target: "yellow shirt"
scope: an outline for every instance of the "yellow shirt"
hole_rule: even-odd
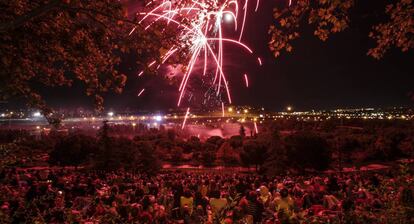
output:
[[[216,214],[217,213],[227,205],[227,200],[224,198],[215,199],[217,198],[211,198],[210,201],[211,211],[212,209],[213,214]]]
[[[275,203],[276,211],[278,211],[282,209],[289,213],[291,209],[294,205],[294,201],[293,200],[290,196],[285,198],[280,198],[280,197],[275,199]]]
[[[180,206],[182,211],[185,207],[186,206],[188,207],[190,214],[192,214],[193,208],[193,197],[188,198],[183,196],[181,196],[180,199]]]

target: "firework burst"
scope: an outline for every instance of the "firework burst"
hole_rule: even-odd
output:
[[[177,29],[179,37],[179,42],[168,50],[162,57],[157,69],[175,54],[182,54],[183,51],[187,57],[187,62],[184,66],[185,70],[179,85],[179,95],[177,106],[181,105],[186,93],[190,78],[196,74],[203,76],[210,75],[212,80],[210,84],[216,95],[220,100],[224,112],[224,101],[220,98],[222,91],[226,96],[228,104],[232,103],[228,80],[223,69],[224,61],[224,43],[234,44],[246,50],[247,53],[253,54],[253,51],[246,45],[242,41],[249,8],[249,1],[254,1],[255,6],[253,11],[258,11],[260,4],[260,0],[153,0],[148,2],[144,8],[149,9],[144,12],[138,13],[139,19],[139,23],[147,29],[159,22],[163,22],[168,26],[173,26]],[[233,25],[235,31],[238,35],[237,39],[228,38],[224,35],[223,28],[223,23],[229,23]],[[260,57],[256,57],[258,65],[262,66],[262,61]],[[247,88],[249,86],[247,75],[244,75]],[[156,61],[152,61],[147,67],[155,66]],[[130,35],[135,31],[136,27],[131,30]],[[203,67],[199,69],[195,67]]]
[[[179,96],[177,105],[180,106],[185,95],[190,78],[196,73],[195,65],[202,63],[202,72],[197,72],[198,75],[213,75],[212,84],[218,96],[224,90],[228,103],[232,103],[228,80],[223,69],[224,61],[224,43],[228,43],[235,44],[246,50],[247,53],[253,54],[253,51],[246,45],[241,42],[247,17],[248,6],[249,0],[240,1],[236,0],[162,0],[158,1],[154,0],[148,2],[146,6],[152,9],[146,12],[138,13],[140,17],[139,23],[144,25],[146,30],[154,24],[162,21],[169,25],[179,28],[179,38],[180,42],[170,49],[163,55],[161,64],[167,62],[170,57],[177,53],[184,51],[188,52],[188,61],[184,68],[186,68],[179,86]],[[234,27],[235,32],[238,32],[238,39],[233,39],[225,37],[223,33],[223,23],[231,23]],[[155,61],[152,61],[147,67],[151,67],[155,65]],[[260,0],[256,0],[256,11],[259,6]],[[135,31],[135,27],[130,33],[131,34]],[[243,16],[239,16],[242,12]]]

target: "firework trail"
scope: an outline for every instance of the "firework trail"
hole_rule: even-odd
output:
[[[249,82],[247,74],[244,74],[245,83],[247,88],[249,87]]]
[[[263,64],[262,61],[260,57],[257,58],[257,59],[260,66],[264,65]]]
[[[143,93],[145,90],[145,88],[143,89],[138,93],[138,97],[140,97]]]
[[[254,122],[254,126],[256,134],[258,134],[258,127],[256,122]]]
[[[182,125],[182,129],[186,128],[185,127],[186,122],[188,118],[190,110],[190,108],[187,108],[187,109]]]

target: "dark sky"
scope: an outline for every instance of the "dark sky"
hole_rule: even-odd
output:
[[[309,27],[302,28],[302,37],[294,43],[294,51],[290,54],[285,53],[277,59],[273,58],[266,45],[270,38],[266,35],[268,26],[272,21],[272,9],[275,1],[264,1],[259,14],[252,14],[250,18],[258,23],[250,23],[247,32],[247,42],[263,55],[264,67],[257,69],[252,69],[250,77],[253,87],[245,91],[240,91],[234,96],[240,96],[234,101],[244,103],[253,103],[257,105],[263,105],[267,108],[279,110],[288,105],[292,105],[298,109],[320,109],[340,107],[352,107],[369,106],[378,107],[400,105],[413,105],[408,94],[414,87],[413,65],[414,59],[414,53],[402,53],[398,50],[393,50],[380,61],[374,59],[366,55],[367,50],[375,44],[368,38],[369,26],[370,22],[378,21],[376,14],[384,12],[384,6],[377,0],[364,0],[365,5],[358,4],[352,14],[353,21],[350,28],[342,33],[333,35],[327,42],[322,42],[315,37]]]
[[[262,67],[257,66],[256,58],[245,54],[243,50],[229,46],[225,46],[227,64],[225,70],[229,78],[234,104],[262,106],[270,110],[281,110],[290,104],[298,110],[321,109],[368,106],[373,107],[402,106],[412,106],[413,102],[409,96],[409,92],[414,89],[414,80],[413,71],[414,55],[412,51],[408,53],[402,53],[398,50],[392,50],[381,60],[376,60],[366,55],[367,50],[375,44],[368,38],[369,24],[384,19],[383,15],[385,0],[368,0],[360,1],[352,13],[352,20],[351,27],[342,33],[331,36],[327,42],[322,42],[312,35],[312,29],[306,26],[301,28],[302,37],[293,44],[294,50],[291,54],[284,53],[277,59],[273,57],[267,46],[269,41],[268,28],[273,21],[272,14],[276,1],[265,0],[257,13],[251,12],[248,18],[244,42],[251,46],[262,59],[264,64]],[[107,97],[106,108],[123,109],[127,108],[136,109],[164,109],[175,106],[177,94],[177,87],[167,85],[160,77],[144,77],[142,81],[135,78],[136,71],[130,71],[131,76],[128,81],[124,94],[115,96],[111,95]],[[74,88],[48,91],[48,101],[56,107],[91,107],[93,100],[86,98],[78,84]],[[243,76],[246,71],[249,75],[250,88],[245,88]],[[142,88],[146,88],[145,94],[141,98],[136,97],[137,92]],[[124,70],[129,71],[125,66]]]

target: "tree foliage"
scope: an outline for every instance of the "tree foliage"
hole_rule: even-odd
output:
[[[255,140],[250,140],[245,143],[244,143],[242,151],[240,154],[240,158],[242,163],[248,166],[253,165],[255,168],[257,172],[265,162],[269,155],[269,152],[268,147],[264,142]]]
[[[52,151],[49,156],[49,162],[53,164],[58,164],[63,166],[68,165],[72,165],[77,166],[85,162],[89,159],[90,154],[96,151],[96,142],[95,138],[82,135],[73,135],[62,139],[57,143]]]
[[[325,139],[313,134],[307,133],[297,133],[286,138],[285,143],[287,159],[291,167],[302,171],[308,168],[309,169],[323,170],[328,168],[330,161],[330,157],[328,145]]]
[[[0,97],[7,99],[13,97],[23,97],[30,106],[40,108],[47,118],[59,119],[47,105],[38,90],[44,87],[70,86],[76,81],[83,84],[86,94],[94,98],[97,108],[101,110],[103,103],[103,94],[109,91],[121,93],[127,79],[126,75],[119,72],[117,68],[121,61],[122,55],[129,54],[134,55],[140,65],[151,59],[158,58],[163,49],[174,43],[174,38],[166,35],[174,29],[166,29],[162,33],[159,26],[154,26],[145,31],[135,18],[127,15],[125,7],[120,1],[104,0],[95,1],[79,0],[22,0],[12,1],[0,0],[0,7],[0,68]],[[133,28],[136,32],[130,33]]]
[[[392,47],[396,47],[400,49],[404,52],[414,48],[414,8],[412,0],[401,0],[395,4],[391,4],[386,7],[386,14],[389,16],[390,20],[384,23],[382,23],[373,27],[373,31],[370,33],[370,37],[376,41],[377,45],[375,48],[369,50],[368,54],[378,59],[384,56],[387,50],[388,50]]]
[[[289,52],[293,50],[292,42],[300,37],[299,27],[307,23],[314,28],[314,35],[323,41],[327,40],[331,34],[337,33],[343,31],[348,28],[351,19],[350,12],[355,5],[356,0],[319,0],[317,1],[303,0],[292,1],[292,5],[274,9],[274,13],[275,23],[270,26],[269,32],[272,36],[268,46],[276,58],[284,51]],[[414,48],[414,39],[413,35],[414,29],[414,9],[412,0],[398,0],[397,2],[387,5],[385,12],[388,18],[386,22],[374,25],[369,35],[376,42],[376,46],[368,51],[368,55],[378,59],[382,58],[387,51],[392,47],[396,47],[400,49],[404,52]]]

